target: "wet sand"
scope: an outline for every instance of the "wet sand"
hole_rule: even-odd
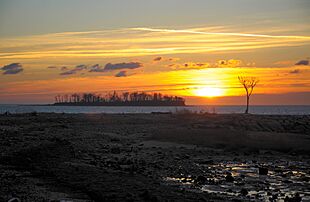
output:
[[[272,200],[287,201],[310,200],[310,116],[273,116],[233,114],[229,115],[203,114],[128,114],[124,115],[92,114],[33,114],[0,115],[0,201],[7,201],[15,197],[25,201],[191,201],[259,201]]]

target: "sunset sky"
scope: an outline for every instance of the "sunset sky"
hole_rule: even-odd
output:
[[[133,0],[0,0],[0,104],[21,103],[52,103],[56,94],[92,92],[101,93],[114,91],[134,91],[159,92],[186,97],[187,104],[207,104],[230,105],[244,104],[244,91],[238,80],[238,75],[258,77],[260,81],[254,91],[252,103],[265,105],[288,104],[310,104],[310,0],[304,0]]]

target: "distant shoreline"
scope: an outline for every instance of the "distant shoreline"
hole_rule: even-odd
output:
[[[201,113],[218,114],[244,114],[244,105],[232,106],[225,106],[203,105],[170,106],[103,106],[79,106],[73,105],[67,106],[63,105],[43,104],[21,105],[4,105],[0,104],[0,113],[10,113],[15,114],[36,112],[39,113],[66,113],[71,114],[90,113],[94,114],[98,113],[115,114],[128,114],[135,113],[148,114],[154,112],[167,112],[188,114],[192,113],[203,114]],[[261,114],[268,115],[310,115],[310,106],[258,106],[254,105],[250,107],[250,114],[257,115]]]
[[[134,107],[141,106],[186,106],[185,102],[183,101],[129,101],[127,102],[79,102],[73,103],[75,102],[57,103],[52,104],[49,106],[136,106]]]
[[[226,105],[204,104],[205,105],[199,104],[186,104],[182,107],[194,107],[201,106],[218,107],[242,107],[245,106],[241,104],[239,105]],[[0,104],[0,106],[10,105],[23,106],[58,106],[60,105],[48,104],[49,103],[41,104],[29,104],[13,103],[15,104],[3,103],[5,104]],[[251,107],[292,107],[297,106],[295,107],[300,107],[304,106],[305,107],[309,107],[310,105],[283,105],[279,104],[281,105],[251,105]],[[141,106],[144,107],[146,106]]]

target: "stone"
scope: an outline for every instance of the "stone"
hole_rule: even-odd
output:
[[[243,188],[244,189],[241,189],[240,193],[244,196],[248,195],[248,193],[247,189]]]
[[[259,175],[268,175],[268,168],[260,167],[259,168]]]
[[[14,197],[15,198],[11,198],[10,200],[7,201],[10,202],[20,202],[22,201],[18,198]]]
[[[112,142],[119,142],[121,140],[119,138],[115,137],[114,137],[109,140]]]
[[[298,193],[296,193],[295,196],[290,198],[291,197],[286,196],[284,200],[284,202],[301,202],[302,200],[302,199]]]
[[[118,147],[114,147],[112,148],[111,149],[111,153],[114,154],[120,154],[120,148]]]
[[[226,182],[233,182],[234,181],[234,177],[230,174],[232,173],[228,173],[225,177]]]
[[[140,194],[140,196],[143,200],[144,198],[144,201],[157,202],[158,200],[158,198],[152,194],[147,190],[144,190],[143,193]]]
[[[202,185],[202,184],[206,184],[207,180],[207,178],[203,176],[199,176],[195,179],[195,183]]]

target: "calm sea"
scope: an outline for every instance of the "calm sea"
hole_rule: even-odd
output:
[[[101,107],[81,106],[82,107],[74,106],[45,106],[23,105],[0,105],[0,113],[2,114],[6,112],[15,113],[45,112],[50,113],[50,112],[59,113],[109,113],[113,114],[124,113],[140,113],[163,112],[182,112],[186,111],[199,112],[205,112],[222,114],[229,113],[244,113],[244,106],[197,106],[175,107],[135,107],[137,106],[129,107],[104,107],[106,106]],[[310,105],[306,106],[302,106],[250,106],[250,113],[255,114],[264,114],[287,115],[310,115]]]

